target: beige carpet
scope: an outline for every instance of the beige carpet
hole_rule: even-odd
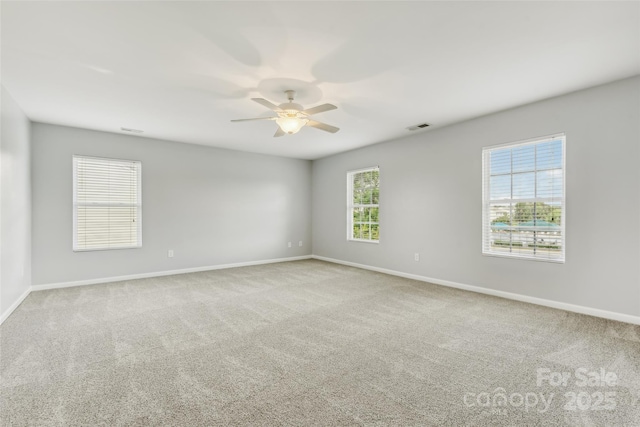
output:
[[[350,425],[492,425],[640,425],[640,327],[491,297],[319,261],[311,260],[154,278],[32,293],[0,328],[1,425],[15,425],[176,425],[327,426]],[[580,386],[579,368],[616,373],[614,385],[594,384]],[[546,378],[561,378],[567,375],[565,385],[550,385]],[[539,386],[536,377],[544,376]]]

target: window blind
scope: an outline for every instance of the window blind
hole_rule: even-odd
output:
[[[141,228],[141,163],[137,161],[73,156],[73,251],[80,251],[142,247]]]
[[[483,148],[483,221],[482,225],[483,245],[483,254],[563,262],[565,257],[565,146],[566,138],[564,134],[550,136],[509,144]]]

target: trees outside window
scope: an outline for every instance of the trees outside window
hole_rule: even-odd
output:
[[[371,242],[378,242],[380,233],[379,219],[380,175],[378,166],[347,173],[347,187],[348,191],[347,210],[347,221],[348,225],[347,236],[348,240]]]

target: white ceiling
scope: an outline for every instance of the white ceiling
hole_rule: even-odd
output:
[[[426,121],[437,127],[640,73],[640,2],[182,2],[2,2],[2,82],[31,120],[115,132],[125,127],[145,130],[143,136],[299,158],[312,159],[411,134],[404,128]],[[339,108],[314,117],[342,129],[336,135],[305,127],[297,135],[272,138],[276,124],[270,121],[231,123],[230,119],[272,115],[268,110],[249,99],[262,96],[278,104],[285,101],[284,89],[297,89],[297,101],[306,107],[328,102]]]

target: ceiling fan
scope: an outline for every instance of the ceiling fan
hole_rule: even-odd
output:
[[[331,104],[325,104],[310,108],[305,110],[301,105],[294,102],[295,90],[284,91],[288,98],[288,102],[278,105],[276,105],[265,99],[261,98],[252,98],[252,100],[276,112],[277,116],[271,117],[265,117],[230,120],[234,122],[258,120],[275,120],[279,127],[273,137],[279,137],[288,134],[295,134],[304,126],[312,127],[335,134],[339,128],[320,122],[310,119],[312,115],[338,108]]]

